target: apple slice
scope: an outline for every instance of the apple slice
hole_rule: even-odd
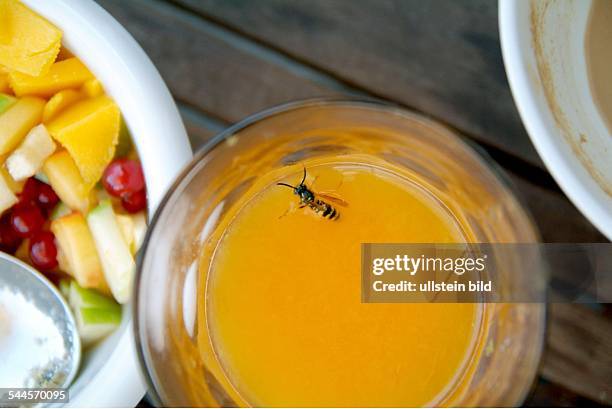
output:
[[[129,301],[133,285],[135,270],[135,263],[129,247],[124,237],[120,226],[110,201],[103,201],[87,215],[87,221],[95,242],[106,280],[116,301],[123,304]]]
[[[11,188],[7,179],[0,171],[0,214],[6,210],[10,208],[15,204],[16,204],[18,200],[16,196]]]
[[[9,172],[15,181],[21,181],[33,176],[37,173],[42,166],[44,162],[55,150],[56,146],[44,125],[41,124],[31,129],[21,144],[6,160],[6,165]]]
[[[77,167],[68,152],[64,150],[60,150],[48,158],[43,166],[43,171],[46,175],[53,189],[62,201],[71,208],[85,214],[91,205],[92,199],[90,192],[86,187]]]
[[[92,288],[100,290],[101,292],[108,293],[108,286],[106,282],[93,238],[86,221],[80,212],[74,212],[67,215],[54,219],[51,223],[50,229],[54,234],[58,245],[58,249],[62,255],[59,259],[61,262],[60,268],[75,278],[79,285],[85,288]]]
[[[140,212],[132,216],[134,225],[134,236],[132,252],[135,254],[139,251],[144,241],[146,235],[147,229],[147,224],[145,212]]]
[[[134,243],[134,224],[131,216],[122,214],[117,214],[116,216],[118,224],[131,254],[134,254],[132,250]]]
[[[15,181],[8,171],[5,166],[0,165],[0,177],[4,178],[8,186],[14,194],[18,194],[22,192],[24,186],[26,181]],[[0,156],[0,164],[4,162],[3,158],[4,157]]]
[[[75,281],[71,281],[69,292],[69,303],[75,315],[79,334],[84,346],[88,346],[105,337],[112,332],[120,325],[122,312],[120,305],[115,302],[110,298],[104,296],[93,290],[82,288]]]

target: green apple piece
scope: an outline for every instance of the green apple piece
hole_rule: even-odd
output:
[[[6,160],[6,166],[9,172],[15,181],[21,181],[33,176],[40,170],[46,159],[54,153],[56,146],[44,125],[40,124],[31,129],[21,144],[16,148]]]
[[[89,308],[106,309],[117,310],[115,309],[121,310],[121,306],[115,302],[112,298],[104,295],[94,289],[89,289],[81,287],[76,280],[69,280],[69,304],[75,309],[84,307]]]
[[[55,207],[51,213],[49,217],[51,221],[58,219],[71,213],[72,213],[72,209],[62,202],[59,202]]]
[[[87,221],[93,236],[106,280],[116,301],[122,304],[128,302],[131,294],[134,279],[135,269],[135,263],[129,247],[124,237],[110,200],[103,201],[87,215]]]
[[[85,346],[89,345],[105,337],[116,329],[121,322],[122,309],[120,305],[110,298],[103,295],[94,290],[80,287],[76,281],[72,280],[70,283],[69,303],[75,315],[79,335]]]
[[[9,108],[15,103],[17,99],[15,97],[2,93],[0,93],[0,114],[1,114]]]
[[[71,280],[69,279],[61,279],[59,282],[59,288],[60,292],[64,297],[67,301],[69,299],[71,286]]]
[[[117,312],[110,310],[84,307],[75,312],[78,330],[81,340],[85,346],[88,346],[107,336],[115,330],[120,325],[121,319],[121,309]]]

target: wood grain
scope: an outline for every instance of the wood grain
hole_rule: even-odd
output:
[[[562,385],[566,388],[608,406],[612,406],[612,322],[597,312],[582,305],[568,304],[550,304],[549,309],[549,323],[546,346],[541,371],[542,376],[549,381]]]
[[[233,122],[268,107],[293,100],[319,96],[337,95],[338,93],[258,55],[257,50],[211,25],[176,8],[156,1],[134,0],[127,2],[119,0],[104,0],[99,3],[125,26],[141,45],[153,61],[175,97],[178,101],[224,121]]]
[[[449,123],[463,132],[539,165],[540,161],[527,136],[514,105],[504,70],[497,27],[497,2],[488,0],[463,1],[379,0],[345,1],[311,0],[307,1],[263,0],[175,0],[182,6],[272,47],[296,59],[333,75],[339,79],[381,97],[397,101]]]

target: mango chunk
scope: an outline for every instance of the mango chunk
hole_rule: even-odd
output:
[[[64,150],[60,150],[48,158],[43,165],[43,171],[49,180],[50,184],[56,193],[63,202],[72,209],[79,211],[84,214],[87,213],[92,203],[92,199],[89,188],[87,189],[78,169],[69,153]]]
[[[0,93],[12,93],[12,91],[9,86],[8,77],[8,75],[0,72]]]
[[[72,52],[66,48],[62,46],[60,49],[60,50],[56,59],[56,61],[60,61],[68,59],[74,57],[74,53],[73,55]]]
[[[94,78],[94,79],[85,82],[82,87],[81,89],[83,93],[89,97],[93,98],[94,97],[100,96],[104,94],[104,90],[100,81]]]
[[[74,277],[79,285],[84,288],[92,288],[108,294],[110,291],[105,279],[102,268],[93,237],[90,231],[86,221],[82,214],[78,212],[77,211],[52,221],[50,229],[55,234],[59,249],[62,254],[60,268],[67,273]]]
[[[85,98],[85,94],[81,92],[70,89],[60,91],[51,97],[44,107],[42,119],[43,123],[48,123],[52,119],[58,114],[69,106],[76,102]]]
[[[59,29],[42,17],[32,11],[17,0],[0,0],[0,63],[11,71],[15,71],[33,76],[38,76],[46,73],[60,51],[62,33]]]
[[[99,97],[84,100],[73,105],[59,115],[47,125],[50,134],[67,149],[79,170],[88,191],[99,181],[106,167],[113,158],[118,141],[120,125],[120,112],[118,106],[108,97],[104,95]]]
[[[39,98],[29,97],[23,97],[16,102],[6,111],[0,115],[0,156],[11,151],[20,144],[22,140],[29,131],[41,121],[43,109],[44,109],[45,101]]]
[[[69,59],[57,62],[52,65],[46,74],[39,76],[32,76],[17,72],[11,72],[9,75],[9,83],[16,96],[33,95],[43,97],[48,97],[64,89],[77,88],[87,81],[93,78],[92,74],[82,62],[76,58],[69,58]]]

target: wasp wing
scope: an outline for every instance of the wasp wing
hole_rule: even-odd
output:
[[[341,198],[334,194],[329,192],[320,192],[322,193],[317,192],[316,195],[317,196],[324,200],[327,200],[341,206],[346,207],[348,206],[348,202],[347,202]]]

